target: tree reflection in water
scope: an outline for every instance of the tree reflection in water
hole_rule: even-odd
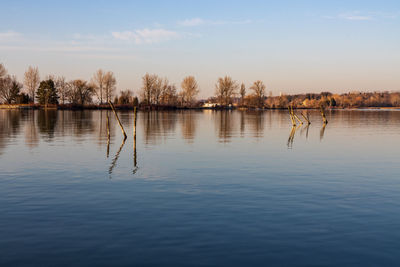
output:
[[[182,135],[185,140],[189,143],[193,143],[195,135],[196,128],[196,124],[195,115],[196,117],[195,111],[184,111],[182,112],[181,113],[182,131]]]
[[[133,158],[133,168],[132,173],[135,174],[136,174],[137,170],[138,170],[137,159],[136,139],[136,133],[137,123],[137,119],[136,106],[134,109],[133,132],[133,153],[134,151]]]
[[[25,113],[26,116],[25,121],[25,144],[31,149],[38,146],[39,144],[39,138],[35,122],[35,114],[38,114],[31,110],[27,110]]]
[[[168,142],[175,142],[180,146],[188,143],[213,142],[228,143],[238,137],[259,142],[269,142],[274,140],[262,138],[266,135],[275,134],[276,139],[289,148],[293,148],[296,137],[296,143],[313,136],[311,135],[315,129],[317,140],[319,130],[319,140],[327,141],[326,137],[328,125],[319,124],[321,120],[321,116],[318,110],[310,111],[311,125],[303,124],[299,130],[301,134],[295,137],[298,128],[289,129],[290,125],[286,112],[278,111],[261,111],[209,110],[200,112],[193,110],[182,110],[178,111],[160,111],[140,112],[138,117],[136,131],[143,134],[137,139],[133,138],[133,143],[129,150],[129,172],[137,173],[138,165],[143,166],[142,162],[138,163],[138,151],[141,144],[147,145],[160,146]],[[111,158],[112,162],[107,161],[105,171],[115,172],[118,158],[123,156],[123,146],[117,141],[120,150],[114,158],[108,155],[112,152],[113,137],[119,128],[112,116],[107,116],[107,111],[82,110],[76,111],[50,110],[0,110],[0,159],[5,156],[8,147],[17,145],[21,150],[21,142],[32,151],[43,145],[40,140],[50,143],[56,140],[61,143],[76,144],[82,142],[101,144],[101,154],[104,159],[104,153]],[[383,110],[379,111],[345,110],[327,112],[330,123],[330,131],[336,130],[340,127],[355,128],[369,127],[367,123],[372,121],[384,124],[398,124],[400,116],[398,111]],[[125,112],[121,118],[125,126],[132,127],[133,112]],[[206,140],[203,132],[213,131],[214,135],[211,140]],[[289,130],[289,137],[285,136]],[[270,126],[265,130],[265,125]]]
[[[38,115],[37,120],[38,128],[39,132],[46,142],[49,142],[54,138],[57,121],[58,113],[58,111],[54,109],[46,109],[44,110],[38,110]]]
[[[144,141],[146,145],[156,145],[166,140],[167,136],[175,132],[176,124],[178,118],[177,117],[178,113],[174,111],[141,111],[140,114],[141,114],[139,124],[142,125]]]
[[[219,142],[224,143],[228,143],[231,141],[233,126],[232,121],[231,110],[221,110],[216,113],[217,118],[216,122],[218,126],[218,132]]]
[[[262,138],[264,134],[264,120],[265,112],[263,111],[250,111],[248,114],[248,123],[250,126],[252,130],[252,136],[256,138]]]

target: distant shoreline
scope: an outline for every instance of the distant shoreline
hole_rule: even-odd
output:
[[[21,110],[28,109],[32,110],[33,109],[37,110],[41,109],[66,110],[111,110],[110,106],[106,104],[101,105],[91,104],[80,105],[74,104],[69,104],[47,105],[47,107],[43,105],[37,104],[0,104],[0,109],[6,109],[11,110],[16,109]],[[151,106],[139,105],[138,110],[146,111],[147,110],[214,110],[279,110],[285,110],[288,108],[265,108],[243,107],[183,107],[171,106],[153,105]],[[327,110],[400,110],[400,107],[379,107],[348,107],[344,108],[340,107],[331,107]],[[115,110],[133,110],[134,106],[127,104],[126,105],[120,104],[115,104]],[[319,108],[310,108],[300,107],[295,109],[310,110],[316,110]]]

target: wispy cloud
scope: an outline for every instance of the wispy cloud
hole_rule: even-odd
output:
[[[0,32],[0,41],[14,41],[21,38],[22,36],[22,34],[14,31],[7,31],[3,32]]]
[[[391,13],[375,12],[371,12],[351,11],[353,12],[348,12],[342,13],[332,16],[323,16],[323,18],[330,19],[336,19],[354,21],[371,21],[381,19],[393,19],[397,18],[399,14],[398,13],[394,13],[390,14]]]
[[[217,21],[212,21],[211,24],[216,25],[225,25],[229,24],[234,25],[238,25],[249,24],[253,22],[252,20],[248,19],[247,20],[231,21],[223,21],[225,20]]]
[[[124,55],[131,50],[130,43],[141,44],[149,44],[158,43],[187,36],[192,36],[187,33],[180,33],[163,29],[149,29],[145,28],[140,30],[115,32],[96,35],[94,34],[88,34],[76,33],[64,39],[58,40],[51,39],[47,40],[40,38],[34,38],[12,31],[0,32],[0,51],[27,51],[68,54],[85,55],[89,57],[99,58],[100,53],[102,58],[119,59],[123,57],[121,53]]]
[[[77,54],[77,56],[79,56],[83,58],[96,59],[105,60],[109,60],[128,61],[132,61],[137,59],[138,57],[135,55],[131,55],[126,53],[120,54],[109,54],[99,53],[101,54],[95,53],[90,54],[86,53],[82,53],[84,54]]]
[[[113,37],[118,40],[128,41],[132,41],[138,44],[150,44],[177,39],[180,37],[180,34],[174,31],[167,30],[163,29],[149,29],[145,28],[145,29],[131,31],[111,32]]]
[[[200,18],[191,18],[193,19],[188,19],[181,21],[180,21],[177,23],[181,26],[189,27],[202,25],[206,23],[205,20],[204,20]]]
[[[186,19],[178,22],[177,24],[181,26],[187,27],[191,27],[205,25],[234,25],[249,24],[253,22],[253,21],[249,19],[245,20],[229,21],[231,20],[205,20],[201,18],[193,18],[189,19]]]
[[[344,18],[348,20],[372,20],[373,18],[369,16],[345,16]]]
[[[103,40],[107,38],[107,36],[105,35],[100,35],[86,34],[76,33],[71,37],[76,41],[94,41]]]
[[[358,12],[354,12],[352,13],[343,13],[338,15],[339,18],[347,20],[364,21],[372,20],[375,18],[371,15],[363,15]]]
[[[107,47],[80,46],[76,45],[71,45],[59,44],[55,43],[49,46],[43,46],[39,44],[17,45],[8,46],[6,45],[0,45],[0,50],[15,51],[25,51],[46,52],[68,52],[72,53],[77,52],[109,52],[118,51],[118,49]]]

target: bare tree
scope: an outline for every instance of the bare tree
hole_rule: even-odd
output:
[[[4,100],[2,101],[8,102],[6,101],[7,97],[8,93],[7,93],[9,85],[10,85],[10,78],[8,74],[7,76],[7,71],[2,63],[1,65],[0,63],[0,98]]]
[[[28,70],[25,72],[24,77],[24,84],[26,88],[28,93],[30,96],[32,101],[34,102],[35,96],[35,92],[39,85],[40,80],[39,71],[37,67],[35,67],[29,66]]]
[[[185,96],[183,91],[180,91],[177,96],[177,100],[178,100],[180,106],[183,106],[184,104]]]
[[[220,104],[225,105],[227,105],[231,103],[231,99],[234,94],[238,88],[236,81],[234,81],[231,77],[227,76],[218,79],[216,86],[216,96]]]
[[[68,91],[67,89],[66,97],[70,103],[75,104],[81,104],[81,105],[89,103],[92,101],[92,96],[94,92],[94,88],[87,83],[86,81],[81,80],[77,79],[79,80],[74,80],[69,82],[67,85]]]
[[[128,90],[123,90],[120,92],[120,96],[118,98],[118,104],[132,104],[133,102],[134,97],[133,96],[133,92],[131,90],[127,89]]]
[[[169,82],[167,78],[163,78],[165,79],[161,79],[160,93],[159,100],[159,104],[166,104],[164,100],[164,96],[165,98],[169,85],[170,87]]]
[[[46,75],[44,80],[52,80],[54,83],[56,80],[56,76],[52,74],[47,74],[49,75]]]
[[[175,85],[168,84],[164,84],[164,85],[161,97],[161,103],[165,105],[175,105],[177,101],[177,90]]]
[[[256,96],[258,106],[263,106],[264,99],[265,95],[265,91],[266,87],[262,81],[258,80],[259,81],[254,82],[252,86],[249,88],[254,92],[255,98]]]
[[[199,92],[197,82],[194,76],[188,76],[184,78],[181,84],[181,86],[183,93],[184,101],[186,105],[192,105],[195,98]]]
[[[165,81],[161,78],[160,77],[156,77],[156,78],[153,85],[152,92],[152,103],[156,104],[157,105],[159,104],[163,89],[164,89],[164,84],[168,84],[168,80],[166,78]]]
[[[4,78],[7,74],[7,71],[2,63],[0,63],[0,79]]]
[[[104,91],[106,98],[106,102],[111,101],[116,89],[116,79],[113,72],[110,71],[106,73],[104,77]]]
[[[152,98],[152,103],[156,104],[171,105],[176,104],[177,97],[176,93],[176,89],[175,85],[170,84],[167,78],[161,78],[157,76],[155,76],[153,86],[151,100]]]
[[[17,76],[12,76],[8,75],[3,78],[0,78],[0,99],[2,99],[4,103],[11,104],[16,102],[19,95],[20,91],[23,87],[21,83],[19,83],[16,77]]]
[[[242,106],[244,102],[244,98],[246,94],[246,89],[244,83],[242,83],[240,89],[241,102]]]
[[[101,104],[103,103],[103,95],[105,86],[106,78],[106,73],[101,69],[100,69],[96,71],[91,80],[91,82],[95,87],[95,92]]]
[[[147,103],[145,104],[151,105],[153,100],[152,93],[153,93],[155,84],[158,79],[158,76],[154,74],[150,74],[146,73],[142,78],[142,82],[143,84],[141,90],[143,101]]]
[[[64,76],[60,76],[55,79],[55,84],[59,97],[61,103],[64,104],[65,104],[66,97],[67,93],[68,86],[67,85],[66,79]]]

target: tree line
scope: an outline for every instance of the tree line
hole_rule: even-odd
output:
[[[4,104],[20,104],[37,103],[42,105],[53,104],[77,104],[81,105],[90,104],[97,104],[101,105],[106,104],[110,101],[120,105],[129,104],[139,105],[139,95],[141,105],[151,105],[180,106],[193,107],[196,103],[196,97],[199,93],[198,84],[194,76],[188,76],[184,78],[181,84],[181,89],[178,93],[177,87],[169,82],[167,78],[162,78],[155,74],[150,74],[146,73],[142,78],[142,86],[138,96],[135,96],[132,90],[123,90],[118,94],[116,91],[116,79],[113,72],[100,69],[95,72],[89,82],[82,79],[78,79],[67,81],[64,76],[47,75],[44,80],[40,80],[39,71],[37,67],[29,67],[24,74],[23,84],[19,82],[15,75],[9,75],[3,64],[0,64],[0,102]]]
[[[42,105],[53,104],[68,104],[79,105],[96,104],[101,105],[106,104],[110,101],[115,104],[124,105],[158,106],[173,107],[198,107],[207,102],[220,107],[232,106],[248,108],[286,108],[290,106],[297,108],[317,108],[323,106],[343,108],[360,107],[400,107],[400,92],[356,92],[341,94],[333,94],[329,92],[274,96],[270,93],[266,96],[266,86],[263,81],[257,80],[249,88],[249,94],[244,83],[240,84],[229,76],[219,77],[215,85],[215,95],[204,101],[198,101],[199,87],[194,76],[187,76],[181,81],[179,89],[166,78],[153,74],[146,73],[142,78],[142,85],[137,95],[131,90],[123,90],[117,93],[116,88],[117,81],[113,72],[100,69],[95,72],[89,81],[78,79],[67,81],[64,76],[48,75],[41,81],[38,68],[30,66],[24,74],[23,83],[19,82],[15,75],[10,75],[4,65],[0,63],[0,103],[7,104],[20,104],[37,103]]]
[[[375,107],[400,107],[400,92],[390,92],[386,91],[382,92],[352,92],[341,94],[333,94],[329,92],[314,93],[290,95],[284,95],[272,97],[268,97],[265,101],[265,108],[286,108],[289,106],[296,108],[318,108],[322,106],[333,108],[352,108]]]

